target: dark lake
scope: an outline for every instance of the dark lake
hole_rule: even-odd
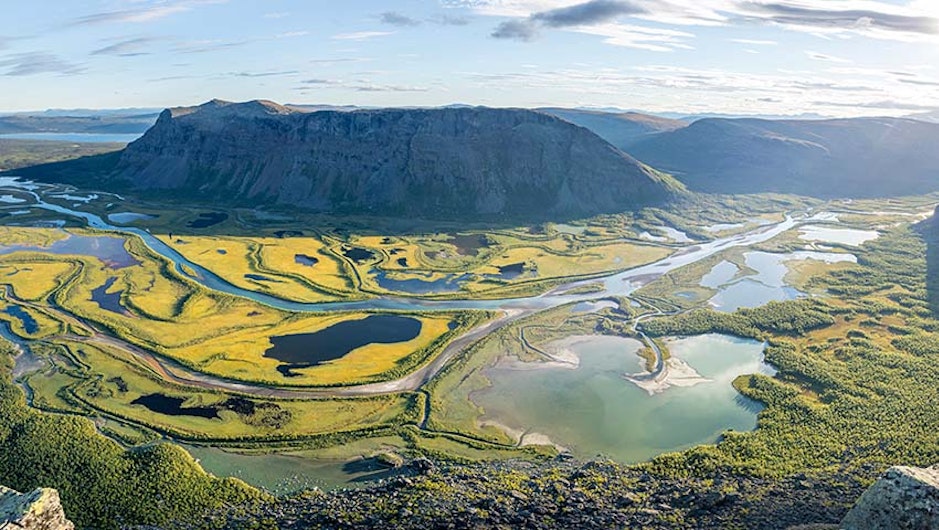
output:
[[[525,272],[525,263],[520,262],[502,266],[498,266],[499,274],[502,279],[513,279],[521,275]]]
[[[32,316],[22,308],[16,305],[8,305],[3,311],[9,315],[20,320],[25,331],[30,334],[37,332],[39,328],[38,324]]]
[[[489,247],[490,245],[485,235],[475,234],[451,234],[452,239],[446,241],[455,246],[460,254],[466,256],[477,256],[480,250]]]
[[[360,263],[372,260],[375,256],[374,252],[367,249],[356,247],[351,247],[349,248],[343,249],[343,255],[348,258],[358,263]]]
[[[227,213],[217,212],[210,212],[206,213],[200,213],[198,218],[188,223],[188,227],[199,229],[213,226],[223,222],[228,219],[229,215]]]
[[[121,296],[124,291],[119,291],[112,293],[106,293],[115,282],[117,278],[111,277],[102,285],[92,290],[91,295],[92,301],[96,302],[102,309],[120,314],[126,314],[126,310],[121,303]]]
[[[134,405],[141,405],[150,410],[157,413],[174,416],[191,416],[211,419],[214,418],[219,418],[218,409],[215,407],[182,407],[186,399],[157,394],[149,394],[151,395],[142,396],[130,403]]]
[[[309,266],[314,266],[319,262],[318,258],[307,255],[301,254],[295,254],[295,262],[302,265]]]
[[[384,344],[404,342],[414,339],[420,334],[422,327],[420,320],[411,317],[395,315],[372,315],[363,319],[340,322],[316,332],[281,336],[270,338],[273,346],[264,353],[264,357],[275,359],[283,363],[277,370],[286,377],[296,376],[291,370],[314,366],[343,357],[351,351],[369,344]]]

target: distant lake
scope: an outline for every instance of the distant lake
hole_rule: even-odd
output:
[[[82,143],[129,143],[141,137],[143,133],[135,134],[105,134],[83,133],[16,133],[14,134],[0,134],[0,139],[36,140],[51,141],[58,141]]]

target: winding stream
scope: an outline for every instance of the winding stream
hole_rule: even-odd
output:
[[[560,286],[545,294],[530,297],[488,300],[427,300],[396,296],[385,296],[361,301],[309,303],[294,302],[232,285],[211,271],[190,261],[147,231],[134,227],[113,225],[95,214],[44,201],[41,192],[44,188],[54,191],[54,187],[7,178],[0,180],[0,187],[16,188],[18,192],[32,196],[35,202],[31,206],[84,220],[90,228],[137,236],[155,253],[171,261],[180,273],[207,288],[249,299],[282,310],[294,312],[361,311],[388,310],[408,311],[449,310],[490,310],[502,312],[499,316],[453,340],[432,362],[398,380],[381,383],[320,390],[299,390],[277,389],[279,393],[334,395],[358,395],[397,392],[419,388],[437,373],[451,358],[476,341],[514,321],[544,310],[570,303],[592,300],[612,296],[627,296],[644,285],[666,273],[709,257],[728,248],[749,246],[767,241],[775,236],[812,219],[787,216],[784,221],[745,233],[687,247],[661,260],[610,275],[601,279],[578,280]],[[193,381],[223,389],[232,387],[234,382],[191,372],[181,375],[180,379]],[[578,294],[565,294],[574,288],[602,283],[602,290]],[[150,364],[157,362],[165,367],[176,368],[171,361],[148,355],[141,359]],[[257,384],[257,390],[267,393],[274,389]],[[132,353],[141,357],[144,353],[132,349]],[[242,390],[249,385],[236,383]]]

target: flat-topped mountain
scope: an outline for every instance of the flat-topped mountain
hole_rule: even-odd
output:
[[[392,215],[502,215],[513,216],[570,214],[581,215],[622,211],[663,201],[681,186],[668,177],[639,163],[590,131],[553,116],[531,110],[480,108],[394,109],[311,112],[266,101],[231,103],[215,100],[199,106],[165,110],[147,133],[94,172],[112,181],[125,181],[138,190],[177,190],[193,198],[230,203],[267,203],[291,205],[319,211]],[[75,173],[75,167],[58,167],[49,173]],[[43,178],[40,170],[29,175]]]
[[[939,124],[899,118],[856,118],[821,120],[701,119],[684,128],[656,134],[627,146],[628,153],[657,168],[672,173],[692,190],[727,193],[781,192],[822,197],[867,197],[908,195],[939,191]]]

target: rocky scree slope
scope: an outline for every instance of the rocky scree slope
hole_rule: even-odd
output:
[[[130,182],[134,188],[176,190],[212,201],[287,204],[327,212],[424,215],[499,215],[514,216],[561,214],[585,215],[621,211],[665,201],[682,187],[669,177],[641,164],[586,129],[549,115],[529,110],[480,108],[396,109],[308,112],[263,101],[234,104],[216,100],[197,107],[165,110],[144,137],[130,144],[119,157],[111,177]]]

